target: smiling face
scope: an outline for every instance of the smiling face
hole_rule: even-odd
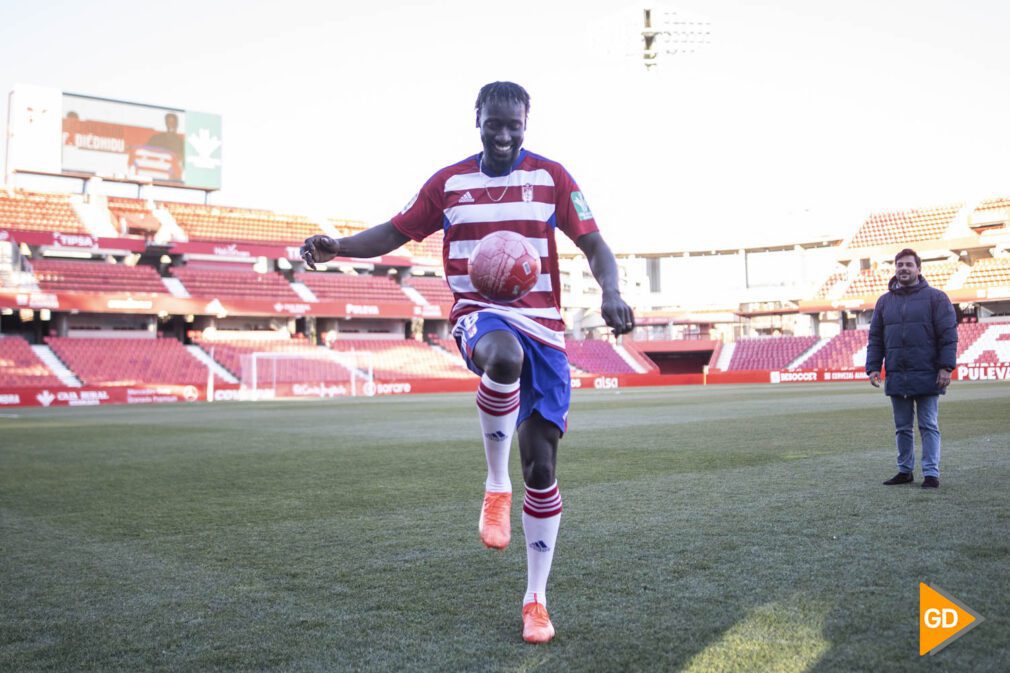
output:
[[[920,269],[914,256],[908,255],[897,258],[895,262],[895,272],[898,282],[902,285],[907,286],[914,285],[918,280]]]
[[[484,148],[483,161],[485,167],[492,173],[499,174],[508,172],[517,157],[524,138],[527,111],[522,103],[508,100],[490,101],[482,106],[477,119],[482,144]]]

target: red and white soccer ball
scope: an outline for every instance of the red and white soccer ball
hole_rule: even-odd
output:
[[[472,252],[468,261],[468,273],[473,285],[481,295],[494,302],[513,302],[525,296],[535,285],[540,275],[540,255],[527,239],[521,235],[510,231],[496,231],[482,238]]]

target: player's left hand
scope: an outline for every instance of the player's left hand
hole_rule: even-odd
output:
[[[610,294],[604,293],[601,309],[602,316],[607,325],[612,328],[613,335],[617,336],[631,332],[635,326],[634,315],[630,306],[621,298],[619,294]]]
[[[328,261],[339,254],[340,250],[340,245],[338,240],[324,235],[315,235],[306,239],[300,249],[300,255],[310,269],[317,270],[316,264]]]
[[[951,379],[951,372],[944,369],[940,369],[937,378],[936,382],[938,387],[942,390],[949,386]]]

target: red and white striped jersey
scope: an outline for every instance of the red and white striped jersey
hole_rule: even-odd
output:
[[[444,234],[442,254],[446,278],[456,300],[449,318],[454,323],[463,316],[478,310],[493,311],[533,338],[563,350],[565,327],[560,310],[560,283],[555,230],[559,229],[574,241],[586,234],[598,231],[598,227],[576,183],[561,164],[522,149],[510,173],[496,177],[485,175],[480,168],[478,154],[435,173],[405,208],[390,221],[398,230],[416,242],[441,229]],[[478,293],[469,279],[467,261],[476,243],[484,236],[499,229],[520,233],[540,252],[542,274],[533,289],[521,299],[510,303],[492,302]]]

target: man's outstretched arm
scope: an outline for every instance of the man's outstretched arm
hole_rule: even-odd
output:
[[[601,313],[607,325],[612,328],[614,335],[629,333],[634,327],[634,316],[631,307],[621,298],[619,288],[619,271],[616,258],[598,231],[580,237],[576,243],[586,256],[591,270],[602,290],[602,300]]]
[[[316,270],[316,264],[325,262],[338,256],[358,258],[369,258],[384,255],[405,244],[410,239],[395,228],[391,222],[385,222],[348,237],[336,239],[323,235],[316,235],[306,239],[300,250],[300,255],[310,269]]]

